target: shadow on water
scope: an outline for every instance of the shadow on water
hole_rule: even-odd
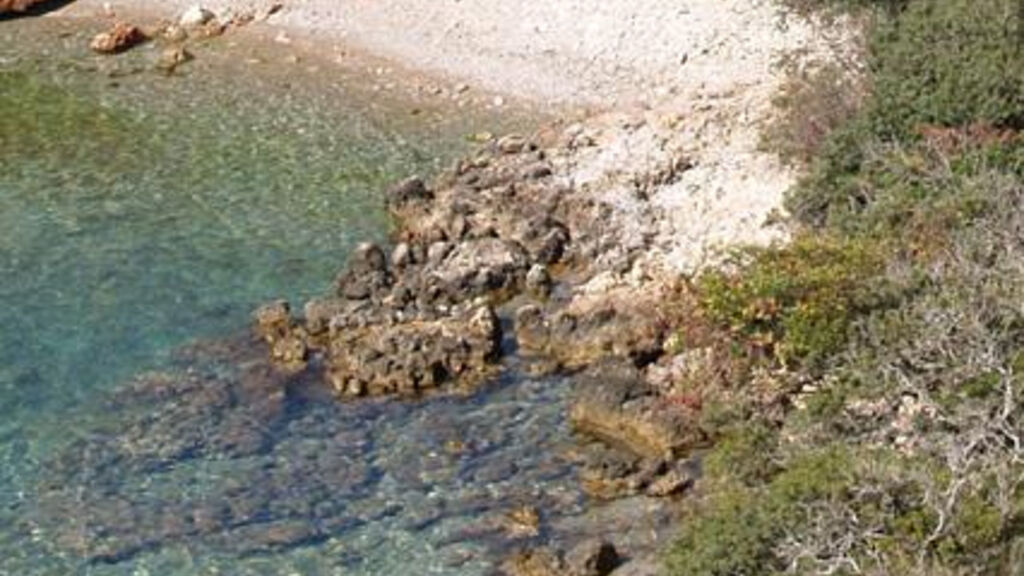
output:
[[[0,22],[16,20],[26,18],[41,16],[65,7],[75,2],[75,0],[45,0],[41,2],[33,5],[23,11],[17,12],[0,13]]]
[[[409,541],[431,550],[428,558],[416,560],[423,550],[388,547],[387,557],[397,570],[426,561],[437,573],[472,574],[480,571],[464,564],[483,563],[533,541],[531,536],[510,537],[502,522],[509,510],[527,504],[543,509],[549,518],[581,512],[582,498],[575,486],[573,465],[561,455],[566,433],[563,412],[565,386],[554,380],[531,382],[511,373],[467,396],[439,395],[416,400],[339,403],[328,394],[316,369],[296,374],[282,373],[266,363],[262,346],[247,337],[202,342],[182,350],[170,370],[141,374],[84,411],[105,416],[95,426],[83,427],[44,467],[43,479],[23,520],[53,543],[52,552],[77,558],[88,564],[113,566],[181,547],[207,555],[218,554],[241,560],[346,542],[343,554],[325,554],[336,567],[367,574],[376,573],[380,543]]]

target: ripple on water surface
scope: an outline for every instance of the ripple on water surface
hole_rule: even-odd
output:
[[[351,574],[480,573],[494,514],[517,503],[556,500],[566,514],[580,505],[556,446],[567,436],[561,410],[564,387],[555,382],[498,382],[475,397],[357,406],[306,398],[289,384],[279,403],[246,402],[236,361],[185,366],[173,353],[195,338],[221,338],[239,331],[256,303],[281,295],[297,301],[323,291],[355,241],[384,238],[387,222],[377,195],[387,182],[411,172],[429,172],[463,150],[461,134],[479,131],[488,119],[467,114],[417,114],[356,87],[353,76],[298,66],[267,67],[257,74],[216,44],[205,46],[183,75],[166,78],[150,71],[159,49],[152,45],[110,60],[85,53],[89,33],[102,24],[48,20],[0,21],[0,300],[0,528],[0,574]],[[222,396],[130,396],[145,382],[206,382],[202,390]],[[262,61],[284,58],[274,51]]]

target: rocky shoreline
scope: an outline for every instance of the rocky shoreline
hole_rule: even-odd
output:
[[[471,465],[465,473],[480,494],[405,512],[415,530],[451,517],[475,520],[437,545],[480,544],[493,550],[489,563],[513,575],[653,574],[658,543],[643,540],[664,530],[678,512],[675,501],[699,479],[699,463],[690,456],[704,441],[685,404],[669,401],[656,379],[683,290],[674,279],[649,277],[632,288],[607,279],[628,277],[642,252],[623,243],[611,209],[571,186],[565,159],[581,146],[576,137],[551,129],[531,139],[513,135],[496,140],[428,185],[415,177],[389,189],[385,198],[396,223],[393,247],[363,244],[351,254],[330,295],[307,302],[298,316],[285,301],[270,302],[254,313],[254,335],[198,344],[177,354],[179,370],[141,375],[104,400],[116,418],[55,455],[24,529],[49,534],[57,548],[92,563],[116,563],[175,543],[194,542],[240,556],[276,553],[315,544],[396,514],[380,497],[379,473],[367,460],[381,439],[364,427],[377,427],[386,405],[404,415],[387,418],[415,418],[423,398],[467,395],[510,370],[544,378],[569,378],[567,420],[578,440],[564,456],[528,439],[557,433],[549,425],[529,426],[511,447],[532,452],[529,458]],[[565,507],[554,495],[530,492],[541,479],[566,476],[566,481],[611,511],[605,520],[585,522],[556,511]],[[236,462],[235,480],[189,498],[158,496],[215,462]],[[429,454],[417,453],[393,473],[415,493],[432,466]],[[457,461],[481,439],[460,436],[446,441],[443,449]],[[509,500],[530,503],[509,509]],[[609,530],[621,521],[629,529]]]
[[[40,492],[37,516],[28,522],[52,532],[58,547],[90,562],[117,562],[168,544],[198,541],[241,555],[277,552],[324,541],[333,534],[396,514],[387,503],[372,500],[379,480],[362,459],[376,441],[358,426],[385,400],[414,400],[404,412],[415,412],[419,399],[468,393],[501,377],[513,364],[526,375],[570,378],[567,418],[577,439],[569,464],[543,453],[544,466],[522,471],[529,480],[568,474],[591,500],[651,512],[632,521],[664,527],[679,513],[677,503],[700,479],[699,451],[710,441],[698,422],[700,399],[679,396],[674,384],[683,378],[698,379],[713,361],[698,340],[681,345],[675,328],[691,312],[685,276],[713,263],[721,245],[767,242],[785,238],[785,230],[769,221],[793,175],[758,147],[759,122],[767,116],[778,77],[754,65],[729,82],[666,92],[657,104],[618,109],[574,124],[554,123],[529,136],[513,134],[494,139],[429,182],[414,176],[385,191],[385,202],[395,225],[390,245],[362,244],[349,256],[330,293],[305,303],[271,302],[255,311],[253,337],[208,344],[185,355],[182,373],[142,375],[112,399],[113,406],[150,405],[149,414],[125,416],[128,428],[76,444],[59,456]],[[416,508],[412,525],[426,527],[448,516],[487,515],[487,521],[459,532],[455,539],[480,540],[505,559],[501,569],[512,576],[654,574],[658,542],[622,542],[590,526],[574,526],[586,538],[549,538],[542,525],[553,500],[531,494],[537,503],[513,510],[499,509],[481,485],[481,494],[443,511],[435,503]],[[123,469],[142,478],[159,471],[172,484],[177,463],[252,458],[261,463],[213,498],[236,503],[225,507],[205,498],[156,505]],[[516,465],[502,461],[467,474],[506,482]],[[421,486],[420,471],[402,470],[399,484],[413,492]],[[352,511],[338,502],[349,496],[374,503]],[[456,458],[465,448],[454,439],[444,447]],[[525,500],[523,488],[509,483],[507,492]],[[70,516],[81,520],[65,526],[53,520]],[[757,54],[765,68],[772,57]]]
[[[282,371],[314,371],[324,387],[346,402],[381,395],[405,396],[468,389],[500,370],[505,356],[518,355],[534,373],[566,373],[574,379],[569,421],[589,447],[579,452],[584,490],[600,500],[628,496],[670,497],[685,492],[695,480],[700,466],[687,457],[705,442],[687,405],[670,402],[653,382],[649,368],[664,357],[684,288],[669,277],[647,277],[634,288],[608,281],[628,276],[645,253],[644,246],[631,246],[624,236],[633,233],[616,225],[614,208],[573,187],[567,161],[584,143],[574,127],[566,132],[549,131],[530,138],[512,134],[493,141],[472,158],[460,162],[429,186],[420,178],[407,179],[387,191],[387,205],[396,223],[392,248],[365,243],[353,252],[331,295],[305,303],[303,315],[293,315],[287,302],[272,302],[255,312],[255,330],[266,343],[270,358]],[[511,561],[513,574],[562,574],[557,552],[548,560]],[[598,290],[600,281],[616,287]]]

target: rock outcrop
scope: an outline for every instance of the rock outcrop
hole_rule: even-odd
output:
[[[537,141],[511,134],[495,141],[475,156],[459,162],[430,185],[415,176],[398,183],[386,192],[387,207],[397,226],[391,251],[368,243],[355,249],[337,280],[334,294],[306,303],[302,318],[292,318],[279,303],[260,311],[257,330],[267,342],[274,359],[293,368],[313,359],[322,364],[325,380],[342,397],[423,392],[444,384],[477,382],[500,357],[501,325],[498,315],[514,316],[516,337],[523,351],[554,360],[552,366],[583,367],[610,354],[642,363],[659,353],[667,325],[652,299],[638,299],[636,290],[596,295],[577,293],[577,288],[604,275],[615,275],[629,269],[634,249],[619,240],[625,233],[610,220],[611,208],[572,187],[564,157],[569,151],[557,137],[539,135]],[[522,303],[517,313],[499,307],[512,298]],[[547,149],[536,143],[547,140]]]

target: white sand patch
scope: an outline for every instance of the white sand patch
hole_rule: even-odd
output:
[[[606,111],[583,119],[582,129],[593,135],[599,146],[582,148],[571,154],[563,166],[575,182],[616,207],[616,216],[635,243],[652,245],[648,261],[675,271],[689,271],[709,262],[722,245],[767,242],[785,237],[782,229],[763,226],[770,213],[781,208],[783,195],[796,176],[759,147],[759,132],[772,112],[771,101],[784,77],[776,62],[785,54],[811,59],[830,59],[853,44],[841,25],[822,27],[784,13],[773,0],[473,0],[280,0],[284,6],[263,25],[326,40],[328,47],[349,46],[434,75],[471,93],[487,90],[542,104],[583,105]],[[172,18],[194,5],[196,0],[108,0],[115,9],[146,10]],[[263,11],[278,0],[207,0],[203,5],[219,14]],[[105,0],[78,0],[77,9],[99,8]],[[693,167],[668,178],[665,171],[685,161]]]

